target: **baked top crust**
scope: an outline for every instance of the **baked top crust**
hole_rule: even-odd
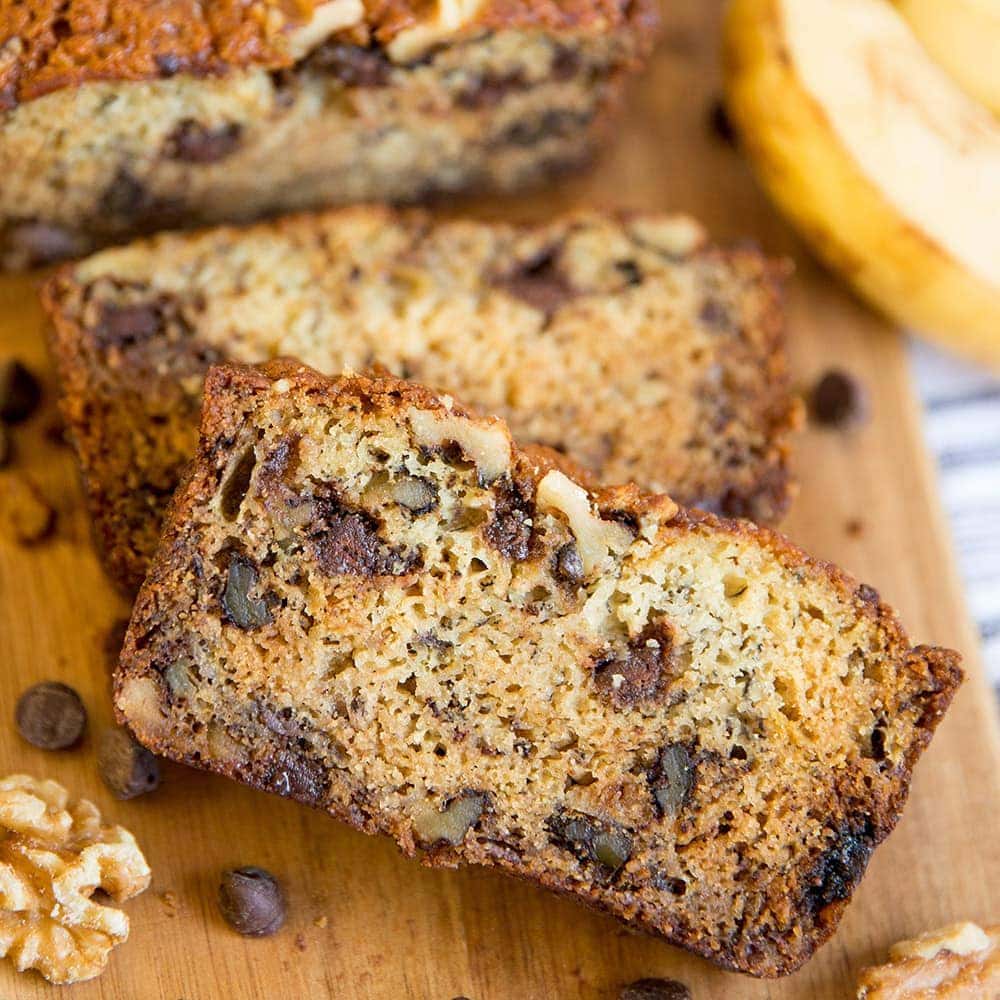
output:
[[[648,32],[657,20],[650,0],[447,0],[439,7],[421,0],[163,0],[5,0],[0,7],[0,111],[60,89],[98,80],[138,81],[165,78],[180,74],[218,76],[233,70],[256,68],[277,70],[289,67],[316,45],[338,35],[351,43],[380,45],[401,60],[417,58],[426,47],[481,30],[525,29],[568,33],[610,33],[630,23]]]
[[[154,752],[314,805],[365,832],[386,834],[430,866],[489,865],[570,895],[730,968],[767,977],[793,972],[831,935],[875,848],[893,828],[906,799],[911,772],[961,679],[957,653],[911,645],[894,614],[873,590],[765,528],[680,509],[671,499],[629,486],[590,491],[516,447],[501,420],[476,416],[451,398],[404,381],[356,375],[328,379],[293,362],[219,367],[208,374],[198,455],[174,499],[158,555],[138,599],[115,680],[116,710]]]

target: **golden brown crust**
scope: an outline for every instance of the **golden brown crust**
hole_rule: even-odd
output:
[[[32,0],[0,6],[0,110],[64,88],[98,80],[132,81],[165,78],[181,73],[197,76],[219,76],[233,70],[257,67],[275,71],[294,65],[296,55],[288,43],[289,32],[308,23],[319,3],[312,0],[161,0]],[[464,30],[536,29],[561,32],[610,33],[630,23],[645,34],[657,23],[653,0],[628,3],[623,0],[488,0]],[[352,39],[374,39],[382,46],[429,14],[422,0],[377,0],[366,5],[364,23],[351,31]]]
[[[848,616],[841,624],[855,635],[849,644],[864,658],[873,644],[882,651],[849,679],[828,676],[820,663],[820,683],[832,683],[836,699],[850,686],[875,685],[861,700],[865,713],[875,699],[896,727],[890,754],[873,737],[841,765],[818,763],[800,788],[778,788],[780,824],[791,822],[782,805],[805,807],[809,820],[826,829],[819,851],[807,849],[792,830],[776,831],[778,864],[757,858],[758,847],[746,843],[710,871],[679,898],[652,874],[658,858],[643,854],[618,890],[560,857],[558,841],[521,850],[486,813],[476,835],[424,847],[423,862],[447,868],[464,863],[487,864],[577,899],[727,967],[763,977],[793,972],[831,935],[876,846],[892,831],[907,796],[910,772],[961,680],[957,653],[922,647],[912,648],[895,615],[872,590],[831,565],[814,560],[774,531],[700,512],[678,511],[664,499],[627,486],[592,493],[606,523],[619,520],[643,530],[657,524],[656,539],[668,550],[701,538],[713,549],[737,538],[773,555],[792,588],[825,604],[814,583]],[[260,428],[249,414],[304,414],[319,410],[317,428],[328,427],[329,413],[409,413],[413,408],[468,416],[469,410],[411,383],[359,375],[331,379],[284,360],[256,368],[229,366],[212,369],[207,379],[199,455],[174,499],[159,555],[139,597],[115,683],[118,714],[149,747],[168,756],[322,808],[361,831],[392,835],[407,855],[418,850],[408,814],[379,806],[356,772],[287,763],[288,749],[279,730],[254,728],[252,756],[227,758],[200,748],[180,731],[185,708],[172,709],[163,671],[175,658],[184,629],[212,621],[217,583],[202,580],[215,551],[205,513],[236,448],[237,432]],[[703,766],[728,776],[707,799],[727,822],[737,823],[749,813],[742,786],[803,750],[743,765],[745,754],[707,755]],[[701,893],[715,880],[734,876],[736,923],[724,932]],[[528,479],[525,497],[535,497],[546,470],[514,447],[510,475]],[[629,827],[638,846],[656,825],[647,808]],[[407,591],[438,568],[431,565],[403,573],[398,588]],[[602,745],[602,755],[630,768],[625,751],[614,745]],[[709,843],[700,837],[687,843],[688,864]],[[506,434],[499,422],[472,417],[473,425]],[[673,827],[673,835],[692,832],[693,815]],[[183,609],[191,623],[177,631],[178,612]],[[813,631],[809,622],[797,627],[800,641]],[[744,669],[770,671],[749,657]],[[532,665],[530,674],[538,680],[545,671]],[[465,746],[479,722],[455,746]],[[289,400],[276,406],[274,392]],[[147,691],[150,705],[135,699]],[[785,717],[780,710],[768,725]],[[830,765],[829,779],[819,776]]]

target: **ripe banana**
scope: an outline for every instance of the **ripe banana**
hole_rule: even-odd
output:
[[[930,53],[965,91],[1000,116],[1000,0],[894,0],[918,38]]]
[[[724,36],[727,105],[749,157],[766,189],[824,260],[843,275],[866,298],[897,321],[1000,369],[1000,121],[961,90],[930,57],[888,0],[730,0]]]

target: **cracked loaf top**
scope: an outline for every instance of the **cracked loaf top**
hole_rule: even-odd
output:
[[[452,0],[427,3],[420,0],[124,0],[4,0],[0,5],[0,110],[63,88],[95,80],[146,80],[185,74],[214,77],[233,69],[257,67],[274,70],[288,67],[323,43],[338,38],[355,45],[378,45],[395,62],[418,60],[429,48],[469,31],[511,28],[590,33],[609,33],[631,22],[650,26],[655,17],[647,0]]]

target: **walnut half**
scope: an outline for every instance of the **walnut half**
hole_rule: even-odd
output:
[[[93,901],[92,894],[100,888],[118,903],[141,893],[150,883],[150,869],[132,835],[121,827],[102,825],[98,809],[85,798],[70,802],[67,790],[52,780],[38,780],[23,774],[0,779],[0,957],[9,956],[19,971],[37,969],[50,983],[66,984],[89,979],[103,971],[112,947],[128,938],[129,918],[119,910]]]

